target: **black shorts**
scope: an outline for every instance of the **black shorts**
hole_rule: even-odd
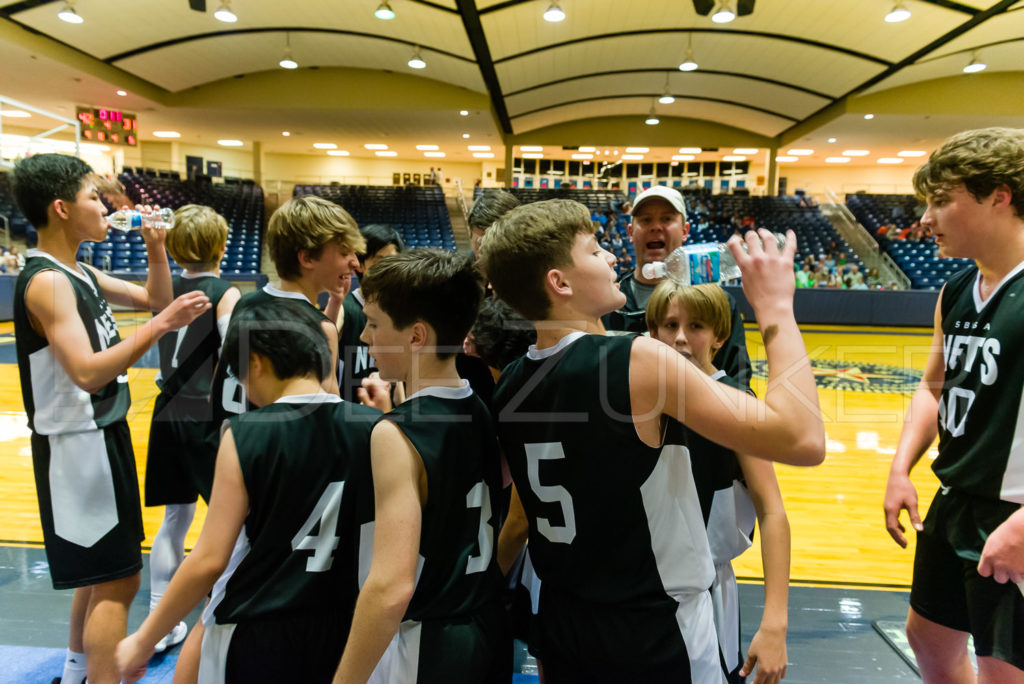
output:
[[[977,566],[987,536],[1008,517],[1020,508],[1020,504],[980,498],[947,489],[937,493],[924,522],[924,530],[918,533],[910,605],[922,617],[945,627],[972,634],[976,655],[984,657],[993,657],[1024,670],[1024,597],[1014,583],[1001,584],[992,579],[978,575]]]
[[[150,430],[145,479],[145,506],[194,503],[199,495],[208,502],[211,490],[219,439],[219,429],[212,421],[212,409],[208,401],[177,398],[170,402],[163,393],[156,398]]]
[[[44,541],[52,582],[56,590],[94,585],[134,575],[142,569],[141,545],[144,535],[135,462],[128,424],[122,421],[102,429],[47,436],[33,434],[31,440],[33,463]]]
[[[346,644],[352,616],[342,611],[324,611],[277,619],[246,621],[231,625],[208,625],[205,632],[200,659],[200,681],[206,676],[226,684],[294,682],[330,684]]]

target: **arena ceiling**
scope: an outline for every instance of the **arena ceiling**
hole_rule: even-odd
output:
[[[678,146],[800,147],[838,138],[839,145],[870,146],[883,152],[930,145],[962,127],[1024,124],[1024,0],[903,0],[911,18],[897,24],[883,21],[897,0],[755,0],[752,12],[720,25],[695,11],[712,0],[558,0],[567,18],[551,24],[542,17],[552,0],[389,0],[396,17],[386,22],[373,16],[381,0],[230,0],[237,22],[224,24],[213,17],[222,1],[205,0],[206,11],[190,10],[189,0],[74,0],[72,6],[85,22],[71,25],[57,18],[65,0],[0,0],[0,94],[56,111],[80,103],[139,112],[144,141],[157,129],[180,130],[183,141],[209,145],[224,137],[261,141],[266,152],[313,152],[312,142],[330,141],[366,157],[365,142],[384,142],[406,158],[422,158],[416,144],[439,144],[451,160],[470,159],[467,144],[491,145],[500,158],[504,144],[650,146],[670,154]],[[988,64],[984,72],[965,76],[961,69],[973,59]],[[690,49],[699,67],[686,73],[678,68]],[[287,50],[300,66],[293,71],[277,66]],[[416,50],[427,64],[422,70],[407,65]],[[661,125],[643,124],[653,107]],[[666,92],[676,99],[669,105],[656,102]]]

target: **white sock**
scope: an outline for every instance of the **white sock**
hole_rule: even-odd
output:
[[[159,531],[154,539],[150,559],[150,612],[153,610],[163,595],[174,573],[184,558],[184,545],[185,537],[194,517],[196,505],[192,504],[170,505],[165,506],[165,515]]]
[[[84,680],[86,676],[86,662],[84,653],[76,653],[67,648],[65,662],[61,680],[62,684],[81,684]]]

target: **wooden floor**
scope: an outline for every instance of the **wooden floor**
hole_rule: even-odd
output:
[[[929,330],[804,326],[804,339],[817,375],[828,440],[826,463],[813,469],[776,466],[792,529],[792,576],[794,583],[885,588],[907,588],[911,577],[913,547],[902,551],[886,534],[881,506],[887,474],[911,393],[925,363],[930,334]],[[10,545],[40,545],[42,541],[32,472],[28,432],[20,392],[16,364],[0,363],[0,543]],[[129,416],[141,482],[144,472],[149,422],[156,394],[155,369],[133,368],[129,374],[133,403]],[[920,495],[923,513],[938,485],[928,466],[935,453],[933,449],[912,474]],[[760,579],[760,556],[756,545],[735,564],[740,578]],[[763,368],[764,353],[756,330],[747,328],[748,345],[757,370]],[[160,524],[162,508],[144,510],[148,547]],[[0,346],[5,358],[13,358],[12,324],[0,322]],[[201,502],[186,544],[193,545],[206,512]],[[118,315],[123,337],[130,333],[136,321],[130,316]],[[763,392],[763,378],[755,378],[754,389]]]

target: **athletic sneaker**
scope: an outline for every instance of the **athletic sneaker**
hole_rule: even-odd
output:
[[[166,635],[155,645],[155,653],[161,653],[170,648],[182,642],[186,637],[188,628],[185,622],[181,621],[175,626],[170,633]]]

